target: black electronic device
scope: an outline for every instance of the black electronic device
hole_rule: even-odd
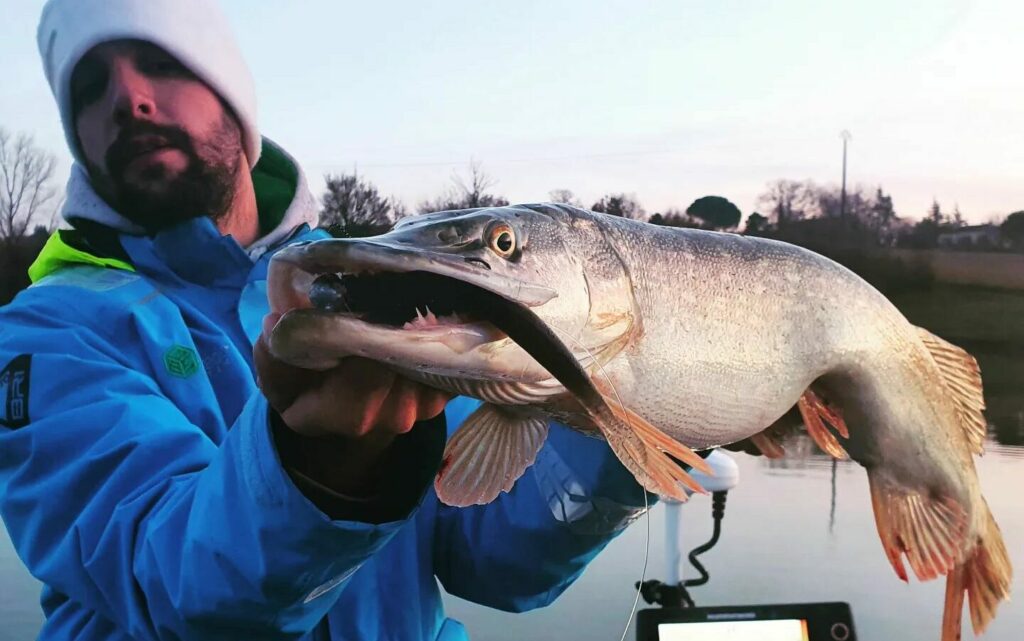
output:
[[[792,604],[645,609],[638,612],[637,625],[637,641],[857,641],[849,605],[842,602]]]

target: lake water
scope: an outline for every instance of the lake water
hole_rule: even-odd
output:
[[[898,580],[885,559],[875,530],[864,470],[854,463],[837,463],[834,471],[831,463],[804,440],[789,449],[795,455],[778,462],[732,453],[740,469],[740,484],[728,496],[721,538],[717,546],[701,557],[712,576],[709,584],[691,590],[697,605],[714,605],[825,601],[849,601],[860,640],[867,641],[938,641],[943,597],[943,582],[904,584]],[[496,612],[453,598],[448,599],[449,614],[465,622],[475,640],[574,639],[619,640],[636,594],[632,586],[640,577],[648,523],[641,519],[613,542],[576,583],[551,608],[519,615]],[[986,496],[1003,532],[1016,570],[1014,601],[1004,603],[984,639],[991,641],[1020,641],[1024,627],[1024,514],[1024,414],[1017,427],[1003,423],[997,435],[1003,443],[990,439],[985,457],[975,460]],[[33,639],[39,627],[38,588],[16,557],[4,532],[0,538],[0,639]],[[699,495],[683,508],[683,543],[687,550],[707,540],[711,531],[710,498]],[[651,550],[647,578],[665,578],[664,506],[656,506],[650,513]]]

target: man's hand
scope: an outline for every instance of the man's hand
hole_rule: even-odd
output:
[[[436,417],[443,410],[451,395],[406,379],[374,361],[356,357],[345,359],[335,368],[323,372],[294,367],[275,358],[269,351],[265,336],[277,321],[277,316],[268,316],[264,321],[264,331],[254,349],[254,360],[261,391],[289,429],[306,438],[298,439],[301,451],[289,462],[303,474],[334,491],[347,496],[363,496],[372,495],[383,471],[376,466],[396,437],[410,431],[416,422]]]

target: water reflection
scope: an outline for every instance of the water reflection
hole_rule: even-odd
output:
[[[1005,415],[997,417],[990,418],[990,431],[998,443],[1002,445],[1013,446],[1024,446],[1024,406],[1014,414]]]

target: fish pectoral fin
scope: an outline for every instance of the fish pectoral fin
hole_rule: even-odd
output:
[[[491,503],[501,492],[511,490],[517,480],[534,461],[548,434],[547,421],[541,418],[518,415],[491,404],[484,404],[469,416],[447,444],[442,465],[434,484],[437,496],[444,504],[461,507]]]
[[[810,389],[807,389],[798,401],[797,405],[808,433],[822,451],[838,459],[848,459],[848,454],[835,437],[826,427],[824,421],[826,421],[845,438],[849,438],[849,432],[840,414],[834,409],[830,407]]]
[[[619,404],[614,396],[607,393],[603,385],[595,381],[595,386],[602,395],[612,414],[611,420],[601,422],[598,427],[618,458],[647,490],[685,502],[688,497],[681,485],[689,487],[693,492],[707,494],[706,490],[681,467],[672,457],[710,476],[714,474],[707,462],[691,449],[676,441],[635,413]]]
[[[902,560],[905,556],[917,578],[922,581],[930,580],[942,575],[946,575],[962,562],[967,544],[966,538],[968,515],[964,508],[954,499],[937,497],[904,487],[874,469],[868,472],[871,497],[878,532],[886,554],[896,573],[902,580],[907,581],[908,576]]]
[[[967,437],[972,453],[983,454],[987,425],[983,412],[986,406],[983,394],[983,387],[979,367],[974,357],[964,350],[918,326],[918,334],[940,371],[944,384],[951,394],[956,406],[959,421]]]

